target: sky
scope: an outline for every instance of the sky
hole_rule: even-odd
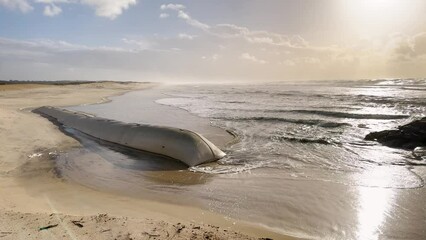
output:
[[[0,0],[0,80],[109,80],[189,82],[198,81],[202,82],[316,80],[399,78],[426,78],[426,1],[422,0],[182,0],[178,1],[148,0]]]

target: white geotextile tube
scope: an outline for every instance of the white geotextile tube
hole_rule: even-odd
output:
[[[34,110],[34,112],[52,118],[61,124],[75,129],[93,137],[106,141],[136,149],[154,153],[170,157],[181,161],[189,166],[195,166],[204,163],[215,161],[224,157],[226,154],[200,134],[188,130],[168,127],[138,124],[130,124],[98,117],[94,117],[81,113],[53,107],[41,107]]]

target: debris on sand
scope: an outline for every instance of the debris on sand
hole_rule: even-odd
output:
[[[54,225],[49,225],[44,227],[40,227],[39,230],[40,231],[45,230],[56,227],[59,225],[57,224],[52,224]]]

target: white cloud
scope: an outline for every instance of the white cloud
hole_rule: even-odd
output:
[[[64,41],[59,41],[47,39],[38,39],[25,41],[5,38],[0,38],[0,49],[15,49],[24,50],[27,52],[42,52],[46,55],[51,55],[57,53],[77,52],[90,51],[100,51],[123,52],[132,52],[132,50],[123,48],[103,46],[91,47],[84,45],[75,44]],[[1,50],[0,55],[1,57]]]
[[[213,26],[208,29],[208,33],[219,37],[226,38],[241,38],[250,43],[257,44],[280,46],[294,48],[301,48],[309,46],[308,42],[298,35],[294,35],[290,36],[282,34],[265,31],[253,31],[248,28],[239,26],[232,24],[218,24]]]
[[[250,53],[243,53],[240,57],[241,59],[246,60],[257,63],[262,64],[266,64],[267,62],[265,60],[259,59],[254,56],[249,54]]]
[[[194,27],[204,30],[208,30],[210,27],[210,26],[197,20],[192,18],[189,14],[181,10],[179,10],[178,13],[178,17],[185,20],[187,23],[188,24]]]
[[[28,1],[24,0],[0,0],[0,5],[13,10],[18,10],[24,13],[26,13],[33,10],[33,8],[29,3]]]
[[[186,12],[182,10],[186,8],[184,5],[178,4],[164,4],[159,8],[162,10],[169,10],[176,11],[177,13],[177,17],[182,19],[186,21],[186,23],[194,27],[204,30],[208,30],[210,27],[210,26],[195,19],[190,16],[187,12]]]
[[[195,35],[191,35],[183,33],[180,33],[178,36],[179,39],[192,40],[196,37]]]
[[[39,3],[49,4],[58,3],[72,3],[73,0],[37,0],[34,2]]]
[[[165,13],[161,13],[159,16],[159,18],[164,19],[169,17],[169,14]]]
[[[289,35],[268,31],[259,31],[246,27],[227,23],[223,24],[213,24],[194,19],[184,6],[164,5],[162,14],[179,19],[188,28],[173,37],[156,35],[136,39],[122,38],[122,47],[93,47],[73,44],[68,42],[47,40],[35,40],[23,41],[0,38],[0,79],[45,77],[49,79],[60,78],[67,78],[69,69],[74,69],[72,77],[89,79],[112,78],[130,80],[151,79],[150,76],[162,77],[166,80],[177,79],[206,79],[211,80],[222,79],[255,80],[315,79],[370,78],[403,76],[410,77],[426,76],[426,32],[412,36],[396,35],[383,40],[374,39],[377,43],[366,42],[355,46],[320,46],[308,42],[298,35]],[[77,0],[38,0],[43,4],[54,4],[60,7],[64,3],[77,4]],[[109,75],[113,71],[116,75]]]
[[[220,55],[215,53],[215,54],[210,55],[212,56],[202,56],[201,59],[204,60],[208,61],[215,62],[221,58],[221,56]]]
[[[266,37],[266,36],[264,37],[258,37],[248,38],[249,42],[256,43],[262,43],[273,44],[274,42],[272,38],[270,37]]]
[[[45,16],[47,16],[52,17],[57,15],[61,13],[62,11],[62,9],[54,4],[49,4],[51,5],[46,5],[44,9],[44,12],[43,12]]]
[[[142,40],[136,40],[124,38],[123,37],[122,41],[127,44],[130,45],[137,46],[138,48],[138,50],[142,50],[149,49],[153,44],[151,42]]]
[[[138,2],[135,0],[81,0],[81,3],[92,7],[96,9],[95,10],[96,15],[113,19],[122,14],[123,10],[129,9],[128,8],[132,5],[134,5]]]
[[[409,37],[410,49],[417,49],[419,53],[404,61],[390,61],[398,48],[398,44],[393,45],[384,51],[386,47],[384,43],[373,49],[351,48],[320,48],[332,50],[323,50],[319,51],[315,48],[284,48],[274,45],[256,46],[242,38],[218,38],[207,34],[199,36],[192,41],[175,41],[179,37],[171,38],[155,37],[151,39],[143,39],[137,40],[126,38],[122,39],[125,47],[95,47],[73,44],[65,41],[39,40],[33,40],[25,41],[0,38],[0,79],[55,79],[73,78],[94,80],[102,78],[110,79],[114,77],[119,80],[138,80],[151,77],[160,78],[164,80],[181,79],[204,79],[208,80],[221,79],[258,80],[319,79],[364,78],[371,78],[401,76],[413,77],[426,75],[426,59],[422,49],[422,34]],[[68,75],[68,69],[74,69],[73,75]],[[248,66],[251,62],[252,67]]]
[[[180,4],[164,4],[160,6],[160,9],[163,10],[168,10],[166,9],[173,10],[180,10],[185,9],[185,6]]]
[[[54,16],[61,13],[62,9],[57,5],[62,4],[79,4],[86,5],[90,7],[94,8],[95,12],[97,16],[105,17],[110,19],[114,19],[123,13],[123,11],[127,9],[131,6],[136,4],[138,0],[34,0],[33,2],[40,4],[45,4],[44,11],[44,15],[49,16]],[[17,9],[24,13],[25,13],[34,9],[29,0],[0,0],[0,5],[1,5],[13,10]]]
[[[257,44],[262,44],[280,46],[295,48],[301,48],[309,46],[308,42],[301,37],[297,35],[290,36],[271,32],[263,31],[253,31],[246,27],[238,26],[237,25],[224,23],[225,24],[218,24],[211,26],[198,20],[194,18],[187,12],[183,10],[186,7],[180,4],[178,8],[173,4],[170,8],[169,5],[162,5],[161,8],[163,10],[171,10],[176,12],[178,18],[185,20],[186,23],[191,26],[202,30],[209,34],[219,37],[224,38],[241,38],[250,43]]]
[[[182,19],[187,20],[191,19],[191,18],[186,12],[182,11],[178,11],[178,17]]]

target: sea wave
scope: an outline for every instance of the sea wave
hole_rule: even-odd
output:
[[[425,85],[426,83],[426,79],[382,79],[378,80],[375,80],[376,84],[374,85],[387,85],[391,86],[400,85]]]
[[[300,124],[316,126],[328,128],[334,128],[346,126],[352,126],[348,123],[336,122],[328,121],[317,119],[294,119],[275,117],[225,117],[221,118],[216,118],[216,119],[232,121],[254,121],[275,122],[284,122],[289,123]]]
[[[249,163],[238,165],[232,165],[234,164],[226,165],[217,164],[205,166],[202,165],[190,167],[188,170],[192,172],[202,173],[215,174],[225,174],[240,173],[263,167],[265,163],[259,162],[256,164],[249,164]]]
[[[223,100],[217,102],[226,103],[232,103],[243,104],[248,103],[246,101],[242,101],[232,100],[229,101]]]
[[[380,96],[365,94],[334,94],[326,93],[322,94],[306,93],[301,93],[295,96],[303,97],[310,99],[327,99],[335,101],[344,102],[358,102],[362,104],[368,103],[383,104],[402,105],[400,104],[409,105],[414,105],[425,106],[426,104],[423,98],[415,97],[405,98],[407,97],[389,96]],[[426,88],[420,87],[402,87],[402,89],[407,90],[426,91]],[[274,94],[278,96],[283,94]],[[290,96],[290,94],[287,95]]]
[[[333,145],[338,145],[341,143],[337,141],[332,139],[323,137],[319,138],[306,138],[302,137],[284,136],[272,136],[269,138],[273,141],[278,141],[283,142],[281,141],[295,142],[307,144],[311,143],[312,144],[317,144],[330,145],[335,144]]]
[[[422,91],[426,91],[426,87],[401,87],[401,89],[406,90],[411,90]]]
[[[410,115],[400,114],[380,114],[358,113],[342,112],[311,109],[306,110],[302,109],[289,110],[281,109],[249,109],[227,108],[209,108],[215,110],[230,111],[253,112],[278,113],[295,113],[304,114],[319,115],[329,117],[339,118],[358,119],[363,119],[386,120],[390,120],[405,119],[410,117]],[[332,107],[335,109],[337,107]]]
[[[319,115],[338,118],[342,118],[363,119],[372,119],[381,120],[402,119],[410,117],[409,115],[400,115],[378,114],[357,113],[339,112],[332,111],[312,110],[291,110],[290,112],[300,113],[305,114],[310,114]]]

